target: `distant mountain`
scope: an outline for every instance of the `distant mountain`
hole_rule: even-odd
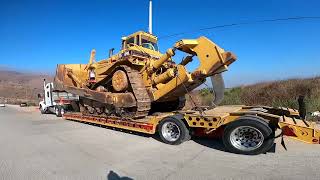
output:
[[[49,82],[53,80],[52,76],[40,74],[32,73],[20,72],[12,70],[7,70],[4,68],[0,68],[0,100],[6,99],[8,103],[17,103],[24,102],[37,103],[38,100],[37,95],[38,93],[42,93],[43,91],[42,87],[43,83],[43,79],[45,79]]]

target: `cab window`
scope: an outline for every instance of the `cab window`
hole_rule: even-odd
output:
[[[156,51],[158,51],[158,47],[156,43],[143,39],[142,40],[141,45],[142,47]]]
[[[134,44],[134,37],[131,38],[127,40],[126,41],[126,45],[129,46],[129,44]]]

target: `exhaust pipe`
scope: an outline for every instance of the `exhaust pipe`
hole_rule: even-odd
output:
[[[109,58],[113,55],[114,49],[115,48],[111,48],[109,51]]]
[[[46,83],[46,79],[43,79],[43,89],[45,89]]]

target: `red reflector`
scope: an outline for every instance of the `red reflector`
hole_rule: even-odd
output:
[[[282,129],[283,135],[296,137],[296,135],[293,130],[294,129],[292,129],[287,126],[286,126],[282,127]]]

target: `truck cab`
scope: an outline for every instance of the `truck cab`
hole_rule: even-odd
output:
[[[47,106],[48,105],[52,106],[57,104],[53,101],[52,97],[53,83],[47,83],[44,87],[44,93],[45,91],[44,95],[43,99],[44,97],[44,102]]]
[[[73,94],[62,91],[57,91],[54,89],[54,85],[51,81],[51,83],[46,83],[44,80],[43,89],[43,100],[39,102],[39,109],[42,114],[52,113],[56,114],[57,117],[61,117],[64,113],[66,111],[74,111],[74,109],[72,106],[72,104],[79,100],[79,97]],[[39,97],[42,95],[38,95]]]

